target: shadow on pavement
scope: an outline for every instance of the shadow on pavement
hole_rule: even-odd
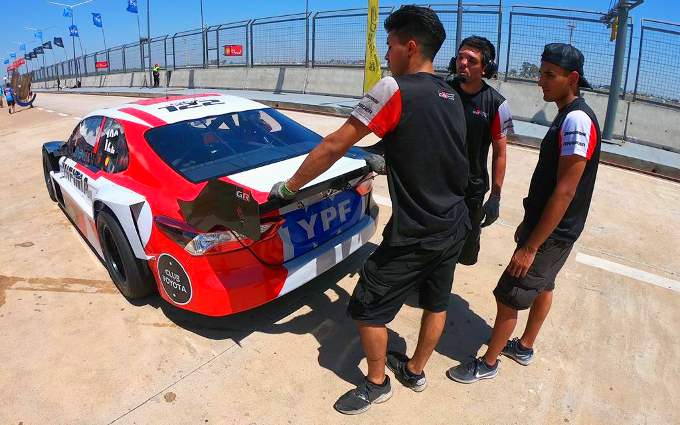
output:
[[[210,339],[231,339],[238,343],[253,332],[272,334],[292,333],[298,335],[310,334],[318,340],[318,359],[319,365],[333,372],[340,378],[352,384],[357,384],[364,378],[359,366],[363,354],[357,329],[352,319],[347,316],[346,310],[351,294],[337,283],[347,276],[353,277],[377,245],[368,243],[343,262],[303,286],[283,297],[255,309],[229,316],[215,318],[200,315],[179,309],[165,302],[158,295],[141,300],[135,305],[149,305],[161,309],[170,320],[180,327]],[[451,294],[445,330],[436,352],[460,362],[467,361],[488,339],[492,330],[484,320],[470,309],[467,301],[457,295]],[[407,345],[406,340],[388,327],[389,349],[405,352]],[[310,310],[305,313],[296,315],[288,320],[283,320],[305,306]],[[417,295],[413,294],[407,301],[406,305],[417,306]],[[415,340],[408,343],[415,345]]]

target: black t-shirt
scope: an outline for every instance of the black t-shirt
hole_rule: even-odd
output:
[[[481,89],[472,95],[467,93],[461,88],[459,79],[454,79],[449,81],[450,86],[460,95],[465,112],[467,126],[466,139],[470,169],[469,183],[466,196],[473,198],[483,198],[485,193],[490,189],[487,161],[489,149],[492,140],[497,140],[512,133],[514,130],[512,117],[508,103],[504,97],[484,81]]]
[[[469,226],[468,212],[464,200],[468,177],[468,165],[465,141],[465,118],[460,98],[442,78],[428,73],[419,73],[398,77],[384,77],[361,100],[351,114],[383,140],[387,170],[387,177],[393,211],[392,216],[383,233],[384,243],[397,246],[428,242],[435,244],[444,240],[455,234],[459,226]]]
[[[528,195],[524,200],[525,213],[524,222],[527,235],[531,232],[538,222],[543,211],[556,186],[559,158],[568,155],[578,155],[587,159],[586,165],[573,198],[562,219],[550,236],[559,240],[574,241],[580,236],[585,224],[592,196],[600,155],[601,135],[596,116],[582,98],[578,98],[559,111],[541,144],[538,163],[532,177]]]

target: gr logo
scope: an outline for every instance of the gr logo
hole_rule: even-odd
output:
[[[181,264],[175,258],[168,254],[163,254],[159,257],[158,264],[158,272],[161,283],[164,290],[172,302],[179,305],[185,305],[192,299],[192,288],[190,280],[186,272]]]

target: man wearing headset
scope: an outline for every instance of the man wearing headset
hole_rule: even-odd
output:
[[[484,37],[472,36],[462,41],[456,57],[452,58],[449,65],[451,76],[447,81],[459,94],[463,103],[467,125],[466,138],[470,170],[468,187],[466,191],[466,202],[469,210],[472,229],[469,233],[458,262],[465,265],[476,264],[480,245],[481,228],[492,224],[499,216],[501,190],[504,178],[506,165],[506,137],[513,132],[513,122],[508,103],[503,96],[485,82],[482,77],[491,78],[496,74],[495,49],[492,43]],[[492,146],[492,176],[490,185],[487,164],[488,150]],[[491,193],[486,203],[484,203],[485,194],[491,188]]]

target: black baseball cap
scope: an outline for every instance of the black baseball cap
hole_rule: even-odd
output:
[[[572,45],[563,43],[552,43],[545,45],[544,50],[541,56],[541,60],[554,64],[568,71],[576,71],[579,75],[579,87],[592,88],[589,82],[585,79],[583,71],[584,57],[581,51]]]

